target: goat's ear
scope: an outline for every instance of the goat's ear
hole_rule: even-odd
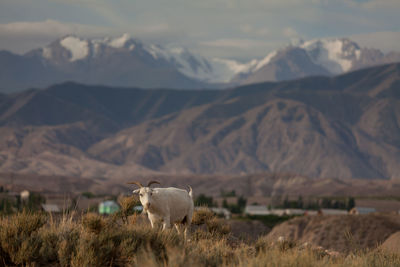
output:
[[[131,192],[134,194],[138,194],[140,190],[141,189],[137,189]]]

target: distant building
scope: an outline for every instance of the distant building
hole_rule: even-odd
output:
[[[77,200],[74,209],[81,211],[95,210],[98,209],[99,206],[101,202],[105,201],[105,197],[97,197],[89,198],[82,196],[80,196]]]
[[[54,204],[41,204],[41,206],[43,210],[43,211],[51,213],[57,213],[61,212],[61,210],[58,205]]]
[[[319,214],[326,215],[346,215],[350,213],[346,210],[334,209],[320,209],[321,213]]]
[[[306,210],[300,209],[285,209],[285,215],[304,215],[305,211]]]
[[[238,198],[239,197],[233,196],[231,197],[220,197],[214,198],[214,203],[215,201],[216,205],[220,207],[223,206],[224,201],[227,201],[225,202],[229,205],[233,204],[231,205],[237,204]]]
[[[258,205],[271,206],[272,204],[272,199],[271,197],[253,196],[249,196],[247,199],[247,203],[250,205]]]
[[[143,206],[139,205],[137,206],[136,206],[133,208],[135,212],[142,212],[143,210]]]
[[[286,209],[271,209],[270,214],[272,214],[278,216],[282,216],[286,215]]]
[[[365,198],[363,199],[356,199],[355,204],[356,207],[366,207],[375,208],[376,212],[383,213],[389,213],[398,211],[400,208],[400,201],[399,201],[395,199],[373,199]]]
[[[74,204],[73,206],[73,200],[74,196],[71,194],[61,194],[45,192],[40,194],[46,199],[45,203],[48,204],[52,204],[56,205],[62,209],[63,210],[69,209],[70,208],[74,209],[76,208]]]
[[[244,214],[251,215],[270,215],[271,213],[271,212],[266,206],[260,205],[248,205],[245,207]]]
[[[27,190],[24,190],[20,192],[20,197],[22,201],[28,201],[30,194],[31,193]]]
[[[222,215],[225,219],[230,219],[231,217],[231,213],[228,209],[224,208],[219,208],[214,207],[210,208],[214,213],[218,215]]]
[[[365,207],[355,207],[349,211],[349,214],[361,215],[366,214],[372,213],[376,212],[376,209],[375,208]]]
[[[321,214],[322,212],[315,210],[306,210],[304,213],[305,216],[313,216]]]
[[[119,211],[120,207],[119,206],[115,201],[109,200],[110,201],[105,201],[100,203],[99,208],[99,213],[102,214],[112,214]]]

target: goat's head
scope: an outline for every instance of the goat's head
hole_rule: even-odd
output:
[[[149,187],[153,184],[161,184],[157,181],[150,181],[147,186],[143,186],[140,182],[134,181],[135,182],[130,182],[127,184],[135,184],[140,187],[139,188],[133,191],[133,194],[139,194],[140,201],[142,205],[144,210],[148,210],[151,206],[152,202],[153,189]]]

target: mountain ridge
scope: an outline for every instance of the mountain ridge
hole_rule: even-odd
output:
[[[130,172],[145,173],[207,174],[222,173],[231,174],[267,172],[291,172],[310,177],[399,179],[400,171],[398,164],[400,152],[400,64],[391,64],[352,72],[335,77],[311,77],[289,81],[252,84],[226,90],[152,90],[81,85],[74,83],[65,83],[42,90],[32,90],[0,97],[0,171],[38,174],[92,177],[123,177]]]
[[[64,36],[43,47],[31,50],[23,55],[16,55],[7,51],[0,51],[0,79],[4,92],[10,92],[34,87],[39,88],[44,88],[56,83],[71,81],[92,85],[98,84],[122,87],[163,88],[195,89],[210,88],[227,88],[247,84],[269,81],[277,81],[290,80],[317,75],[332,76],[372,66],[400,61],[400,52],[392,52],[385,54],[379,50],[371,48],[364,48],[347,38],[329,38],[313,40],[283,47],[268,53],[265,57],[242,63],[231,59],[209,58],[193,53],[186,48],[146,44],[125,34],[118,38],[86,39],[71,35]]]

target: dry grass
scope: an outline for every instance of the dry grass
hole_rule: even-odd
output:
[[[279,236],[283,236],[288,240],[296,240],[302,242],[307,242],[327,248],[346,253],[367,249],[373,249],[383,242],[392,234],[400,230],[400,216],[388,214],[367,214],[369,215],[350,216],[352,215],[330,216],[308,216],[298,217],[283,223],[275,227],[268,235],[266,239],[270,241],[276,240]]]
[[[151,229],[148,224],[134,223],[127,223],[120,218],[110,217],[105,218],[94,214],[86,214],[79,218],[64,217],[60,220],[56,220],[44,214],[19,213],[15,215],[0,219],[0,265],[11,266],[19,265],[28,266],[400,266],[400,256],[377,251],[371,251],[349,254],[332,254],[322,249],[301,245],[283,240],[279,242],[268,242],[265,238],[261,238],[256,242],[248,244],[241,242],[232,244],[229,229],[222,220],[218,220],[209,214],[196,214],[197,218],[201,217],[205,227],[195,225],[189,241],[185,240],[182,235],[178,235],[175,230],[161,231]]]

